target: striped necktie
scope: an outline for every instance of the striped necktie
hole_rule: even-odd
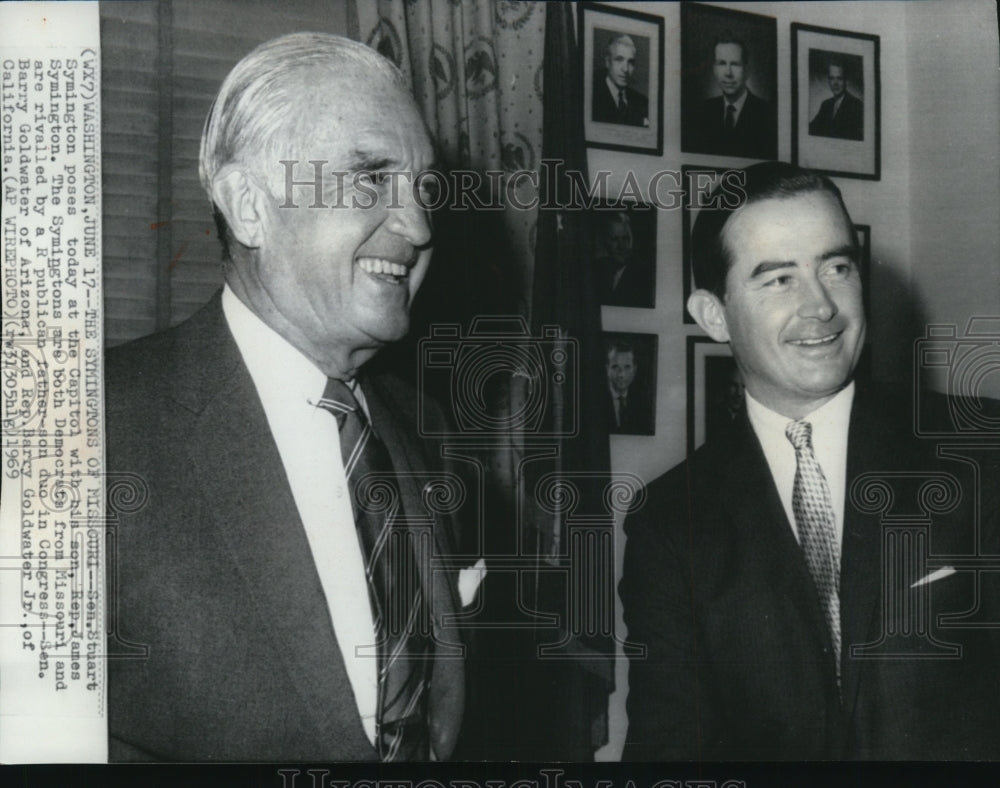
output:
[[[836,530],[829,486],[814,453],[811,441],[812,426],[808,421],[796,420],[788,424],[785,433],[795,450],[796,462],[792,501],[794,514],[801,545],[820,600],[833,645],[838,685],[840,680],[841,633],[839,591],[840,551]]]
[[[337,418],[343,462],[359,537],[366,563],[366,572],[377,640],[378,674],[378,699],[376,725],[376,748],[382,761],[426,760],[429,756],[427,716],[427,670],[431,656],[428,611],[424,601],[415,554],[400,508],[400,494],[387,450],[376,435],[349,387],[341,381],[330,378],[319,405]]]

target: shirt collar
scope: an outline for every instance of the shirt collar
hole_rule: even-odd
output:
[[[853,381],[831,399],[802,418],[812,425],[814,438],[820,440],[826,435],[833,433],[846,435],[856,386]],[[755,430],[759,434],[763,432],[784,434],[786,426],[795,420],[774,411],[757,400],[746,390],[747,414]]]
[[[621,92],[626,90],[626,88],[620,88],[611,80],[610,76],[606,76],[605,81],[608,88],[616,103]]]
[[[730,104],[733,106],[737,115],[740,113],[748,97],[749,93],[749,89],[744,89],[744,91],[740,98],[733,102],[731,102],[723,96],[724,100],[724,107]]]
[[[322,395],[328,378],[315,364],[267,324],[255,313],[226,285],[223,290],[222,305],[226,320],[262,400],[314,404]]]

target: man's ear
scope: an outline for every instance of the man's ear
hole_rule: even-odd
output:
[[[687,306],[688,310],[699,326],[713,339],[718,342],[729,342],[729,336],[724,307],[720,299],[713,293],[704,289],[697,289],[688,297]]]
[[[224,215],[231,233],[238,242],[248,248],[257,248],[262,245],[267,224],[266,195],[262,187],[241,169],[233,168],[222,170],[215,178],[212,185],[214,203]]]

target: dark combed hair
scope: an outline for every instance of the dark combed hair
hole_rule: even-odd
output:
[[[723,235],[724,227],[731,216],[743,206],[766,199],[787,197],[810,192],[826,192],[834,196],[847,217],[849,215],[838,188],[827,176],[783,162],[764,162],[739,170],[731,170],[724,173],[710,196],[706,207],[699,212],[692,231],[691,242],[691,258],[695,287],[707,290],[724,300],[726,292],[726,279],[732,260]],[[857,247],[857,241],[852,227],[852,241]]]
[[[605,359],[613,352],[622,354],[627,353],[633,353],[633,357],[635,356],[635,352],[633,344],[627,340],[619,339],[614,339],[607,342],[605,346]]]
[[[743,65],[746,66],[749,61],[749,51],[744,40],[728,28],[719,32],[713,39],[712,54],[714,60],[716,47],[721,44],[734,44],[739,46],[741,50],[741,57]]]

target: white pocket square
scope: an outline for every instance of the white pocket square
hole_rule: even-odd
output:
[[[914,582],[910,587],[913,588],[923,585],[929,584],[936,581],[952,575],[956,573],[956,569],[950,566],[946,566],[933,571],[922,578]]]
[[[464,568],[459,571],[458,586],[461,602],[463,607],[469,606],[474,600],[479,587],[487,572],[487,570],[484,558],[480,558],[473,566]]]

